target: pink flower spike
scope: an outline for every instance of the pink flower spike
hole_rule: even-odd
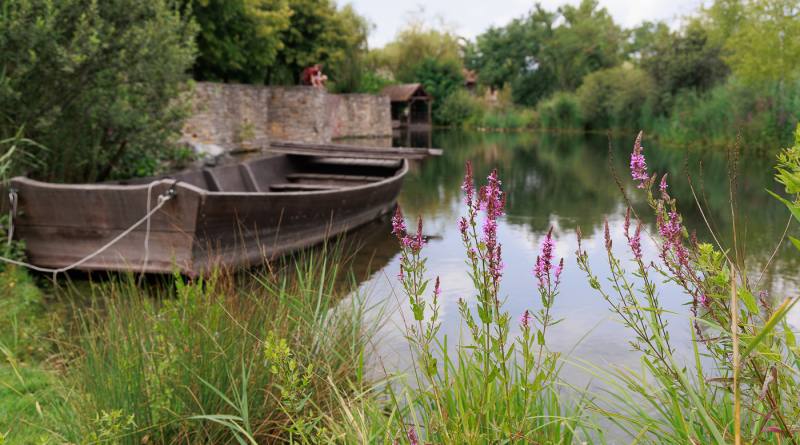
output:
[[[467,218],[463,217],[459,219],[458,224],[459,231],[460,231],[462,235],[466,235],[468,230],[468,223]]]
[[[624,224],[624,232],[626,237],[627,237],[629,233],[630,223],[631,209],[629,206],[626,210]]]
[[[420,245],[421,246],[423,234],[423,221],[421,217],[422,216],[418,216],[417,232],[416,237],[417,235],[417,241]]]
[[[436,279],[433,293],[434,301],[437,301],[441,293],[440,283],[440,279],[437,275]]]
[[[564,267],[564,260],[562,257],[556,267],[555,266],[554,273],[556,283],[560,283],[560,277]]]
[[[464,180],[462,186],[462,190],[465,194],[465,202],[470,208],[473,206],[474,194],[474,182],[473,177],[472,166],[471,161],[467,161],[465,167],[465,175]]]
[[[643,154],[643,148],[641,144],[643,133],[640,131],[636,139],[630,161],[630,166],[632,178],[639,181],[637,187],[642,189],[646,187],[646,182],[650,179],[647,170],[646,160]]]
[[[392,233],[399,238],[403,237],[406,231],[406,228],[402,212],[399,204],[396,208],[396,211],[392,219],[392,229],[393,227]]]
[[[629,238],[629,244],[631,251],[636,259],[642,261],[641,238],[641,229],[642,225],[640,221],[632,238]]]
[[[407,432],[407,437],[409,441],[410,445],[419,445],[419,440],[416,432],[413,426],[410,426]]]
[[[533,272],[538,280],[540,286],[544,287],[546,285],[550,283],[550,275],[552,267],[552,263],[553,251],[555,244],[552,238],[552,226],[542,242],[540,254],[537,258]]]
[[[609,251],[611,250],[613,244],[611,239],[609,227],[607,219],[605,219],[604,224],[604,238],[606,250]]]
[[[522,328],[527,329],[530,327],[531,316],[529,310],[526,309],[520,318],[520,324]]]

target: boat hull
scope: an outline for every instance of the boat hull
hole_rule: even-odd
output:
[[[177,175],[183,182],[166,176],[133,184],[51,184],[20,177],[12,179],[11,186],[17,196],[17,211],[14,221],[16,237],[24,241],[29,262],[40,267],[61,268],[74,264],[95,252],[141,219],[148,211],[148,194],[151,209],[155,206],[159,195],[173,189],[174,196],[150,217],[150,225],[142,224],[101,253],[83,263],[75,269],[167,273],[175,271],[191,275],[201,274],[215,267],[237,268],[248,267],[290,252],[317,244],[375,219],[394,209],[407,169],[407,161],[399,161],[399,166],[386,176],[368,181],[353,181],[345,186],[306,191],[301,189],[317,187],[312,184],[290,185],[301,190],[276,192],[270,190],[291,174],[284,159],[279,162],[254,161],[245,166],[237,166],[233,172],[252,179],[251,183],[235,187],[245,190],[212,190],[231,181],[223,175],[232,169]],[[198,179],[204,176],[212,178],[212,187]],[[321,174],[305,174],[314,177],[327,177]]]

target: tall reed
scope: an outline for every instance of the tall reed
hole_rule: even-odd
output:
[[[468,213],[458,223],[466,255],[466,264],[473,287],[475,307],[461,298],[458,311],[467,337],[455,339],[455,352],[450,349],[451,339],[439,337],[441,284],[439,278],[428,277],[424,255],[423,221],[419,218],[415,234],[408,233],[400,208],[393,219],[393,231],[401,244],[401,264],[398,277],[407,301],[406,336],[415,362],[408,379],[398,379],[384,388],[383,405],[388,414],[380,417],[373,403],[341,404],[348,421],[341,431],[349,444],[369,438],[369,443],[433,443],[452,444],[495,443],[533,443],[566,444],[591,440],[601,434],[586,418],[585,403],[559,379],[562,363],[559,353],[549,350],[546,341],[549,328],[559,322],[553,311],[564,263],[553,258],[555,241],[550,233],[546,236],[531,279],[539,291],[531,306],[540,305],[514,317],[504,309],[500,288],[503,270],[502,247],[497,234],[498,218],[504,214],[505,198],[497,171],[490,172],[485,186],[476,191],[469,162],[463,186]],[[512,323],[518,323],[521,335],[512,337]]]
[[[74,347],[65,347],[61,353],[72,358],[66,372],[66,408],[57,413],[59,439],[73,443],[229,443],[316,442],[328,436],[322,420],[339,401],[332,387],[357,389],[361,386],[364,346],[372,328],[362,319],[366,309],[357,296],[344,300],[340,282],[345,272],[339,269],[340,253],[305,253],[283,267],[237,276],[219,270],[205,277],[188,279],[175,275],[171,284],[143,290],[132,277],[92,286],[93,307],[80,312],[80,327]]]
[[[632,258],[628,266],[614,254],[608,224],[605,229],[605,244],[611,275],[606,286],[591,271],[587,254],[579,245],[577,256],[579,267],[585,272],[592,287],[603,297],[633,335],[633,348],[641,354],[642,372],[617,367],[610,370],[592,369],[611,388],[606,397],[596,401],[595,408],[637,439],[679,444],[774,443],[797,443],[800,412],[800,385],[795,335],[785,318],[800,296],[769,297],[765,289],[759,289],[760,280],[748,276],[748,268],[733,227],[732,248],[726,249],[712,231],[714,244],[701,242],[685,228],[676,200],[669,195],[667,177],[648,172],[640,132],[631,155],[631,175],[655,215],[657,231],[652,237],[658,248],[658,261],[648,262],[642,256],[643,223],[630,208],[625,219],[624,233]],[[692,362],[683,364],[671,342],[658,292],[659,280],[678,285],[688,299],[693,346]],[[734,164],[731,175],[731,212],[736,207],[733,189],[736,181]]]

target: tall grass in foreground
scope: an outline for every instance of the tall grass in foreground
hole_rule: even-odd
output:
[[[422,254],[424,243],[421,218],[414,235],[407,233],[404,219],[399,208],[393,220],[393,231],[401,243],[401,267],[398,277],[408,301],[411,317],[406,322],[406,334],[415,361],[410,380],[400,381],[389,387],[386,403],[391,415],[382,418],[375,415],[375,407],[366,402],[343,410],[359,414],[347,416],[349,423],[342,427],[347,443],[474,444],[492,443],[545,444],[566,444],[582,442],[602,434],[587,420],[584,401],[574,400],[558,377],[562,364],[558,354],[549,350],[546,341],[548,329],[558,322],[551,310],[558,293],[563,262],[553,259],[555,241],[548,233],[534,269],[539,297],[530,306],[541,305],[539,310],[526,310],[519,320],[504,310],[500,290],[503,262],[497,235],[497,219],[504,213],[505,199],[496,170],[488,176],[487,184],[476,193],[470,167],[467,163],[467,174],[463,185],[468,212],[459,222],[476,303],[473,308],[463,299],[459,301],[459,313],[468,338],[457,340],[456,352],[450,352],[447,338],[438,340],[440,281],[427,278],[426,262]],[[517,339],[509,336],[511,323],[519,323],[522,333]]]
[[[331,388],[360,388],[365,340],[371,332],[362,319],[365,309],[357,297],[341,303],[339,256],[322,254],[302,254],[291,266],[238,278],[218,271],[204,278],[190,279],[174,276],[174,288],[152,293],[142,290],[131,277],[91,287],[96,307],[82,311],[76,343],[61,352],[71,358],[65,373],[66,405],[55,413],[57,442],[133,444],[255,443],[294,442],[318,443],[332,440],[322,422],[340,398],[350,395]]]
[[[760,286],[760,277],[748,276],[743,252],[736,240],[736,226],[732,246],[726,249],[715,236],[716,245],[699,242],[683,225],[676,200],[669,195],[667,177],[648,172],[639,133],[631,157],[631,173],[655,214],[658,232],[653,237],[659,248],[659,261],[643,261],[641,247],[642,223],[628,211],[624,227],[626,240],[633,257],[628,267],[612,253],[609,226],[605,226],[605,244],[611,275],[606,286],[591,272],[587,255],[578,244],[578,264],[586,273],[591,286],[599,292],[633,335],[632,347],[641,354],[642,372],[624,369],[595,370],[611,387],[607,397],[597,401],[596,408],[638,440],[680,444],[798,443],[800,428],[800,354],[792,328],[785,320],[787,313],[800,300],[800,296],[770,297]],[[676,358],[658,295],[658,282],[664,280],[678,285],[688,298],[694,349],[694,361],[687,366]],[[799,220],[797,200],[800,189],[800,149],[794,147],[781,158],[778,179],[792,196],[793,203],[783,199]],[[736,208],[732,190],[731,212]],[[734,163],[731,188],[736,180]]]

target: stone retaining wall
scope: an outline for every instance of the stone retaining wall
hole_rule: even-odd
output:
[[[333,139],[342,138],[360,138],[391,137],[392,133],[391,120],[391,105],[388,96],[384,96],[368,94],[342,94],[338,95],[328,95],[328,99],[331,104],[332,113],[331,120],[333,127],[330,134]]]
[[[238,147],[245,148],[256,148],[267,144],[269,140],[268,110],[269,104],[269,91],[261,87],[237,84],[197,83],[192,99],[192,113],[184,123],[182,140],[196,144],[217,145],[226,148]]]
[[[336,95],[317,88],[304,86],[274,87],[198,82],[193,95],[193,111],[183,127],[183,140],[194,144],[217,145],[225,149],[242,148],[256,148],[267,145],[270,139],[277,139],[301,142],[324,143],[341,138],[366,138],[391,136],[390,102],[388,97],[364,94],[350,94]]]

